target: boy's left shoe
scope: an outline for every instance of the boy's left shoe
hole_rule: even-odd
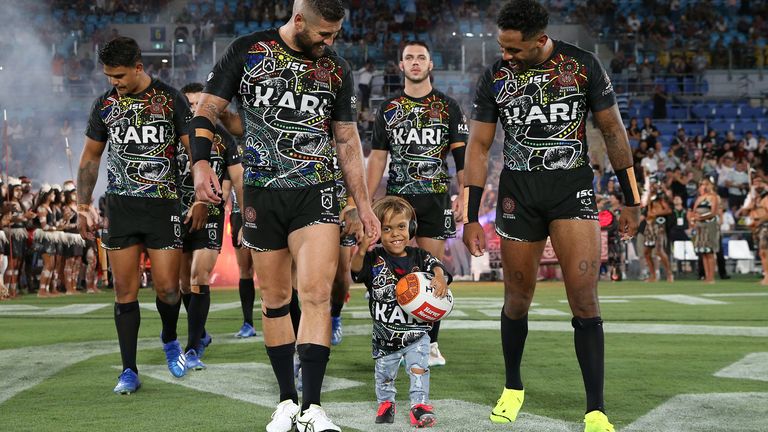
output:
[[[380,404],[377,411],[377,415],[375,421],[376,424],[389,423],[394,423],[394,419],[396,412],[395,403],[391,401],[385,401]]]
[[[436,417],[433,412],[433,407],[430,405],[422,404],[418,404],[413,406],[410,410],[410,416],[409,414],[411,425],[419,428],[424,427],[429,427],[433,426],[436,422]]]
[[[600,411],[596,410],[590,412],[585,415],[584,420],[585,425],[584,432],[614,432],[615,430],[613,425],[609,421],[606,415]]]

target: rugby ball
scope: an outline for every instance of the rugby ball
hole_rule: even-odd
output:
[[[399,280],[396,286],[396,296],[398,303],[405,312],[418,320],[428,322],[436,322],[449,315],[453,307],[453,297],[449,288],[447,294],[444,298],[439,298],[433,295],[434,289],[430,286],[434,275],[424,272],[413,272],[405,276]]]

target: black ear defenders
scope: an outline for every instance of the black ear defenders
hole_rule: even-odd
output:
[[[409,208],[412,216],[409,221],[408,230],[409,240],[415,238],[417,231],[418,226],[416,218],[416,214],[415,210],[409,202],[402,198],[394,198],[399,201],[401,200],[403,204],[407,206],[408,210]],[[388,196],[382,199],[393,199]],[[377,241],[377,243],[381,243],[380,237]]]

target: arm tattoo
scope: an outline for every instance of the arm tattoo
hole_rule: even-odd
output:
[[[359,141],[353,139],[354,135],[353,130],[349,129],[358,127],[355,122],[338,122],[336,129],[337,132],[335,136],[337,151],[340,163],[344,166],[348,166],[347,163],[353,163],[361,160],[361,151],[357,151],[360,145]]]
[[[614,169],[624,169],[632,166],[633,164],[631,149],[629,146],[624,130],[619,131],[614,127],[601,130],[605,141],[606,149],[610,162]]]
[[[97,181],[100,161],[84,161],[79,168],[77,178],[77,200],[79,204],[91,204],[93,191]]]
[[[220,112],[217,106],[213,103],[207,103],[202,105],[198,108],[198,112],[202,115],[209,118],[215,125],[219,118]]]

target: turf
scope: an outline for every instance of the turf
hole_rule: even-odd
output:
[[[112,294],[108,293],[41,300],[30,296],[0,304],[0,361],[15,361],[0,376],[0,392],[11,387],[8,383],[29,388],[0,398],[3,431],[166,430],[205,431],[264,430],[272,409],[226,394],[202,392],[142,374],[143,388],[131,396],[112,395],[120,363],[111,308]],[[639,282],[601,283],[602,312],[606,330],[606,403],[609,416],[619,430],[679,394],[766,392],[766,381],[715,377],[714,373],[754,352],[767,351],[768,290],[751,277],[705,285],[693,281],[647,284]],[[440,336],[440,346],[448,365],[431,370],[431,399],[435,400],[460,400],[491,408],[502,388],[504,379],[497,321],[503,289],[500,283],[455,283],[456,308],[466,315],[449,318]],[[577,424],[584,414],[583,386],[575,357],[567,303],[562,283],[539,283],[530,318],[531,326],[523,362],[523,378],[527,389],[523,412]],[[327,375],[363,383],[355,387],[329,392],[323,396],[325,406],[375,401],[368,319],[351,317],[365,315],[367,304],[360,289],[354,289],[343,316],[346,333],[342,344],[333,348]],[[208,327],[215,340],[204,356],[210,370],[223,363],[269,363],[261,341],[235,341],[232,336],[241,324],[240,308],[233,307],[210,313]],[[156,311],[142,309],[139,367],[164,366],[164,358],[158,339],[160,324]],[[738,335],[659,334],[619,329],[626,324],[636,329],[658,324],[696,328],[735,328]],[[85,314],[56,315],[56,307],[89,303],[106,306]],[[239,302],[237,290],[217,289],[212,295],[213,306]],[[398,380],[399,415],[407,409],[408,377],[402,372]],[[26,386],[24,371],[37,371],[46,378]],[[154,303],[152,291],[142,289],[140,301],[148,306]],[[262,398],[271,395],[273,384],[252,389]],[[376,413],[372,410],[342,414],[372,419]],[[471,430],[450,422],[442,424],[441,430]],[[435,404],[438,417],[452,407]],[[186,322],[183,314],[178,333],[186,335]],[[196,379],[205,379],[204,372],[192,372]],[[265,382],[274,381],[266,372]],[[547,316],[534,313],[546,309]]]

